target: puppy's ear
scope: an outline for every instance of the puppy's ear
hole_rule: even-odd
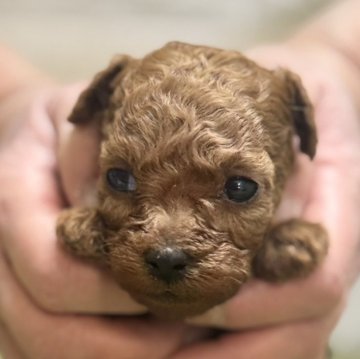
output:
[[[130,56],[124,55],[116,55],[113,59],[108,67],[103,71],[97,74],[89,86],[80,96],[69,117],[69,121],[76,124],[85,123],[91,120],[104,109],[108,106],[112,94],[114,89],[114,81],[118,74],[133,60]]]
[[[299,76],[287,70],[281,69],[276,71],[283,77],[286,86],[290,95],[290,106],[294,129],[300,140],[300,150],[312,159],[314,158],[316,152],[317,138],[316,128],[314,120],[314,114],[313,107],[303,86]]]

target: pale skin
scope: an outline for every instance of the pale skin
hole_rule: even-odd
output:
[[[360,267],[360,226],[358,221],[360,210],[360,126],[359,118],[360,100],[360,51],[357,40],[360,36],[360,27],[355,19],[360,10],[360,1],[347,1],[338,5],[326,15],[321,16],[284,44],[255,49],[248,54],[266,67],[285,66],[300,74],[315,106],[320,140],[316,160],[312,163],[301,157],[297,170],[289,183],[278,217],[295,216],[323,223],[330,235],[330,252],[322,266],[307,279],[276,286],[255,280],[250,282],[230,301],[194,320],[199,325],[212,325],[235,330],[216,341],[199,340],[185,346],[189,339],[198,334],[190,325],[164,323],[153,319],[135,318],[109,318],[97,314],[140,314],[146,310],[133,301],[101,270],[69,256],[59,247],[54,232],[56,217],[64,205],[61,186],[72,205],[84,202],[96,171],[92,165],[97,153],[96,128],[73,129],[66,122],[66,117],[81,89],[81,85],[60,88],[6,49],[0,50],[2,84],[0,88],[0,324],[0,346],[5,359],[129,358],[180,359],[204,358],[309,359],[323,359],[329,336],[341,314],[350,288],[358,276]],[[60,171],[61,181],[56,177]],[[344,26],[333,26],[335,22]]]

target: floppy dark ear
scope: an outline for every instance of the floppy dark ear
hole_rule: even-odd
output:
[[[314,120],[314,114],[313,107],[305,90],[299,77],[295,74],[287,70],[281,69],[277,71],[282,72],[287,87],[290,94],[290,107],[292,114],[293,124],[295,132],[299,137],[300,141],[300,150],[312,159],[314,158],[316,152],[317,140],[316,126]]]
[[[69,117],[69,121],[76,124],[85,123],[91,120],[104,109],[108,106],[114,87],[114,80],[119,73],[132,61],[132,57],[125,55],[119,55],[114,57],[109,66],[103,71],[97,74],[89,86],[80,96]]]

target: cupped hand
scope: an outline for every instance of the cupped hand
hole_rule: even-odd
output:
[[[129,296],[116,285],[106,273],[88,263],[82,262],[70,256],[59,247],[55,234],[56,217],[66,204],[65,194],[61,190],[60,182],[63,175],[59,165],[61,163],[70,179],[67,183],[70,188],[69,196],[79,198],[79,185],[85,188],[92,174],[87,172],[86,162],[69,161],[70,166],[62,153],[62,146],[70,146],[72,153],[66,154],[73,159],[93,159],[86,146],[89,136],[80,131],[71,133],[76,137],[76,145],[68,132],[66,117],[73,105],[82,87],[74,86],[66,88],[39,90],[27,90],[12,96],[0,104],[0,117],[7,120],[2,125],[0,136],[0,196],[1,210],[0,221],[1,246],[17,279],[26,289],[35,301],[45,308],[56,311],[116,313],[142,313],[145,309],[131,300]]]
[[[268,359],[278,358],[295,359],[323,359],[329,336],[341,313],[350,287],[358,275],[360,263],[360,223],[358,219],[360,209],[360,128],[358,100],[352,91],[352,84],[358,74],[347,61],[330,50],[290,43],[285,45],[255,49],[248,54],[265,67],[274,68],[279,66],[289,68],[300,75],[314,105],[319,141],[315,160],[311,163],[299,154],[295,171],[289,182],[277,215],[279,220],[291,217],[300,217],[313,222],[322,223],[328,232],[330,244],[329,253],[320,267],[309,278],[293,281],[278,286],[256,280],[252,280],[241,289],[238,294],[226,303],[190,321],[196,325],[212,326],[239,330],[223,336],[218,342],[196,344],[178,355],[175,359],[206,358],[245,358]]]
[[[92,177],[84,170],[86,163],[77,163],[71,168],[61,152],[63,140],[74,150],[74,158],[84,150],[88,136],[73,132],[77,142],[73,147],[72,139],[66,139],[67,133],[65,118],[80,91],[80,87],[62,88],[47,87],[43,89],[22,90],[13,94],[0,103],[0,328],[0,346],[4,359],[93,358],[166,358],[181,345],[189,333],[183,325],[164,323],[154,319],[142,317],[117,317],[103,315],[107,313],[131,314],[144,312],[144,308],[134,302],[105,273],[89,264],[73,258],[59,247],[55,234],[55,224],[58,213],[66,203],[65,195],[61,191],[60,180],[61,172],[59,162],[63,163],[64,171],[69,171],[70,184],[76,169],[78,177],[74,181],[74,187]],[[81,312],[103,314],[101,315],[77,314]]]

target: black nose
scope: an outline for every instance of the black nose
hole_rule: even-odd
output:
[[[176,248],[166,247],[159,250],[152,250],[148,251],[145,255],[145,260],[148,266],[151,273],[157,278],[168,283],[173,282],[179,280],[183,278],[187,270],[189,264],[190,258],[183,250]]]

